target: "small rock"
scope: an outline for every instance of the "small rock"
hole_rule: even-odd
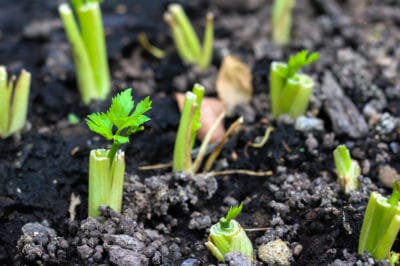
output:
[[[191,219],[189,223],[188,228],[192,230],[195,229],[202,230],[210,227],[212,222],[211,223],[211,219],[209,215],[203,215],[202,213],[198,212],[193,212],[191,215]]]
[[[87,245],[81,245],[83,246],[78,246],[77,249],[79,255],[81,259],[87,259],[92,256],[92,255],[94,252],[94,250]]]
[[[359,138],[364,136],[368,134],[369,129],[367,124],[364,118],[360,113],[352,101],[344,94],[343,89],[339,85],[331,72],[327,71],[324,76],[323,81],[322,87],[322,91],[326,100],[324,102],[324,108],[332,123],[333,128],[336,134],[344,134],[349,136],[353,138]]]
[[[262,245],[261,245],[258,250],[258,255],[261,260],[269,265],[276,265],[283,266],[290,265],[290,261],[292,257],[292,253],[291,251],[285,242],[280,239],[277,239]]]
[[[120,266],[141,265],[148,265],[148,260],[143,254],[130,250],[122,248],[119,246],[115,246],[115,245],[110,247],[109,252],[110,262]]]
[[[307,138],[305,142],[306,145],[309,152],[313,152],[317,147],[318,149],[318,142],[313,135],[314,134],[308,134]]]
[[[122,248],[129,249],[133,251],[140,252],[145,248],[145,244],[136,238],[128,235],[107,235],[109,236],[105,236],[106,241],[110,242],[113,244],[121,246]]]
[[[380,167],[378,173],[378,179],[388,188],[392,188],[393,182],[394,181],[400,180],[400,176],[396,170],[390,166],[388,165],[384,165]]]
[[[231,266],[251,266],[252,264],[250,258],[239,252],[235,251],[236,252],[232,252],[225,254],[224,258],[226,263]]]
[[[199,260],[194,258],[190,258],[185,260],[179,265],[182,266],[199,266],[201,265]]]
[[[301,131],[307,131],[316,130],[323,131],[324,129],[324,124],[323,120],[316,118],[310,117],[310,118],[303,116],[301,116],[297,118],[295,122],[295,129]]]
[[[398,126],[399,122],[399,120],[388,113],[386,111],[381,117],[378,124],[376,128],[379,132],[386,134],[390,133]]]

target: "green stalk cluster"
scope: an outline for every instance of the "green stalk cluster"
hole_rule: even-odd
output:
[[[365,214],[359,240],[358,253],[362,254],[367,251],[376,259],[380,260],[389,258],[391,249],[394,242],[400,229],[400,206],[399,202],[400,198],[400,182],[398,181],[393,183],[393,189],[391,197],[388,199],[376,192],[371,193]]]
[[[110,78],[104,34],[101,11],[98,1],[92,0],[72,0],[72,4],[79,21],[79,28],[77,24],[72,11],[68,4],[61,4],[58,9],[70,44],[72,48],[77,77],[78,87],[83,101],[86,105],[93,99],[98,99],[105,100],[110,91]]]
[[[360,174],[360,168],[358,162],[352,159],[349,151],[345,145],[339,145],[334,151],[333,153],[336,170],[338,178],[338,182],[341,187],[346,194],[350,193],[350,192],[358,189],[359,184],[358,177]]]
[[[8,76],[5,66],[0,66],[0,97],[1,101],[0,106],[0,138],[6,138],[13,134],[22,130],[26,122],[27,117],[29,94],[30,91],[31,75],[28,71],[22,70],[16,83],[16,77],[13,75],[9,81]]]
[[[292,23],[292,10],[295,4],[295,0],[274,0],[272,13],[273,39],[274,43],[284,45],[290,42],[291,31]]]
[[[298,73],[298,70],[302,67],[310,64],[319,59],[318,53],[313,53],[309,55],[307,50],[303,50],[295,55],[290,57],[288,63],[278,62],[272,62],[270,72],[270,97],[273,117],[276,118],[283,114],[287,114],[294,118],[296,118],[304,114],[308,106],[309,100],[314,87],[314,81],[309,75]]]
[[[175,45],[179,55],[184,63],[194,64],[198,66],[202,69],[206,69],[210,66],[212,59],[214,35],[213,16],[212,12],[207,14],[206,25],[203,41],[203,45],[201,47],[200,41],[191,23],[181,5],[177,4],[170,4],[167,11],[164,15],[164,19],[171,28]]]
[[[95,217],[99,215],[99,206],[104,205],[109,206],[119,213],[121,209],[123,185],[125,166],[124,153],[118,150],[121,145],[129,142],[129,136],[144,129],[143,124],[151,119],[143,114],[151,109],[151,102],[148,96],[135,106],[134,102],[131,95],[131,89],[126,89],[112,99],[112,103],[108,111],[90,114],[86,121],[89,128],[94,132],[113,142],[112,146],[110,150],[102,149],[98,149],[91,151],[89,163],[89,217]]]
[[[244,204],[239,204],[241,205],[235,207],[231,207],[226,216],[227,217],[222,217],[218,223],[213,225],[210,229],[210,234],[208,240],[205,244],[212,254],[216,257],[219,262],[224,262],[224,255],[228,253],[236,251],[239,252],[253,260],[253,249],[252,244],[245,231],[235,219],[241,212]]]
[[[201,126],[200,119],[200,109],[205,90],[203,86],[198,83],[194,84],[192,92],[186,92],[182,111],[179,125],[175,142],[174,152],[173,159],[173,171],[182,171],[186,173],[193,173],[193,164],[191,156],[191,152],[194,145],[197,132]]]

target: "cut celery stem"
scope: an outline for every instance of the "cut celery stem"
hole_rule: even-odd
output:
[[[89,162],[89,188],[88,211],[89,217],[97,217],[99,214],[99,207],[103,205],[110,206],[115,212],[121,212],[123,185],[124,180],[125,164],[124,153],[120,151],[117,154],[114,158],[114,161],[110,168],[110,160],[108,156],[109,150],[102,149],[91,150]]]
[[[107,59],[107,54],[105,42],[105,38],[100,7],[97,2],[88,2],[77,8],[78,19],[80,23],[81,33],[93,72],[97,93],[100,99],[105,99],[110,91],[110,77]]]
[[[182,111],[175,143],[173,161],[173,171],[182,171],[188,173],[192,173],[192,169],[191,150],[190,146],[191,144],[191,136],[192,132],[193,120],[196,110],[197,106],[196,101],[197,101],[197,97],[194,93],[190,92],[186,92],[185,96],[184,105]]]
[[[287,114],[294,118],[296,118],[302,115],[306,112],[314,86],[314,82],[308,75],[302,74],[297,74],[287,79],[282,74],[283,70],[287,67],[287,64],[278,62],[273,62],[271,66],[270,75],[270,97],[272,113],[274,118],[278,118],[281,114]]]
[[[273,7],[272,21],[273,31],[273,41],[278,44],[283,44],[281,45],[287,44],[290,40],[291,31],[292,23],[292,9],[295,3],[295,0],[274,0]]]
[[[286,67],[287,65],[283,63],[279,62],[274,62],[271,64],[270,75],[270,98],[272,113],[274,118],[277,118],[282,113],[280,101],[281,101],[282,88],[284,87],[286,81],[284,77],[280,74]]]
[[[9,119],[10,94],[7,83],[8,77],[6,69],[4,66],[0,66],[0,99],[2,99],[2,101],[0,105],[0,135],[3,139],[5,137],[8,131]]]
[[[210,66],[212,59],[213,50],[214,32],[214,28],[213,21],[214,17],[212,13],[209,13],[207,16],[206,28],[205,29],[204,35],[202,52],[201,57],[199,61],[199,67],[202,69],[206,69]]]
[[[289,114],[291,117],[296,118],[302,115],[306,112],[309,102],[310,97],[312,93],[314,87],[314,83],[312,79],[308,75],[300,74],[296,74],[294,79],[296,79],[295,83],[298,83],[296,94],[288,98],[291,103],[288,107],[288,110],[284,109],[284,112]],[[285,104],[286,99],[285,88],[282,96],[282,100]],[[286,85],[291,84],[291,79],[289,79]]]
[[[178,54],[182,60],[186,63],[195,63],[196,61],[195,55],[192,53],[191,48],[187,43],[182,29],[177,23],[174,19],[171,14],[165,12],[164,19],[169,25],[172,31],[173,37],[174,42],[177,49]]]
[[[372,191],[366,210],[359,238],[358,253],[361,254],[366,251],[370,252],[375,259],[386,259],[389,257],[391,248],[400,229],[400,206],[398,203],[400,193],[398,188],[399,184],[397,181],[394,185],[392,196],[389,200],[378,193]]]
[[[28,109],[29,95],[31,79],[31,74],[23,69],[20,74],[14,89],[11,109],[10,116],[10,120],[9,131],[10,133],[15,132],[22,130],[26,122]]]
[[[351,158],[349,150],[347,149],[345,145],[339,145],[334,151],[333,153],[335,165],[336,170],[338,178],[338,183],[347,195],[350,191],[356,190],[359,186],[358,177],[360,174],[360,168],[357,162]]]
[[[98,98],[96,90],[96,83],[91,63],[83,40],[80,32],[77,25],[72,11],[68,5],[64,3],[59,6],[58,10],[64,25],[68,40],[72,48],[73,57],[75,65],[78,84],[78,88],[81,94],[82,100],[85,104],[89,103],[91,99]]]
[[[190,48],[196,61],[198,61],[201,55],[201,49],[200,42],[194,29],[191,23],[185,13],[182,7],[178,4],[171,4],[169,7],[169,11],[179,26],[181,28],[187,44]]]

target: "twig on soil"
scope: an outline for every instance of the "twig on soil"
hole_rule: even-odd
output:
[[[81,204],[81,202],[79,194],[77,196],[73,193],[72,192],[70,199],[70,203],[68,211],[70,215],[69,221],[71,222],[75,220],[76,214],[76,207]]]
[[[265,231],[273,228],[271,227],[262,227],[260,228],[246,228],[248,229],[244,228],[244,229],[246,232],[250,232]]]
[[[273,175],[273,172],[269,170],[270,171],[262,171],[258,172],[244,169],[230,169],[232,170],[214,171],[207,173],[207,174],[212,176],[225,175],[240,174],[252,176],[269,176]]]
[[[172,167],[172,162],[168,163],[162,164],[150,165],[140,166],[139,165],[138,170],[144,171],[149,170],[155,170],[168,168]]]
[[[138,43],[149,53],[158,59],[162,59],[165,58],[166,55],[164,51],[157,47],[151,44],[148,39],[146,34],[144,32],[140,32],[138,36]]]
[[[263,137],[261,141],[258,143],[248,143],[245,148],[246,150],[247,146],[250,146],[254,148],[260,148],[264,146],[268,140],[270,136],[271,132],[275,129],[274,128],[270,126],[268,127],[267,127]]]

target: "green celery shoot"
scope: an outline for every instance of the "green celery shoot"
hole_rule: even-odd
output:
[[[178,54],[185,63],[198,65],[202,69],[207,69],[210,65],[212,60],[213,44],[214,37],[213,14],[209,13],[207,16],[206,28],[204,33],[203,46],[201,46],[200,41],[189,19],[180,4],[169,4],[168,11],[164,15],[164,19],[171,28],[174,41]]]
[[[101,12],[99,4],[100,0],[71,0],[72,4],[79,21],[79,28],[76,22],[72,11],[68,4],[64,3],[59,6],[59,13],[63,22],[68,39],[72,48],[78,84],[83,103],[87,104],[93,99],[98,99],[105,100],[110,91],[110,78],[104,32]]]
[[[212,254],[216,257],[219,262],[224,262],[224,255],[230,252],[238,251],[239,252],[253,260],[253,249],[252,244],[245,231],[235,219],[241,212],[243,208],[243,202],[239,206],[231,207],[225,217],[222,217],[218,223],[213,225],[210,229],[210,234],[208,240],[205,244]]]
[[[400,229],[400,206],[399,202],[400,198],[400,181],[393,182],[393,190],[390,198],[388,199],[376,192],[371,193],[364,217],[359,239],[358,249],[358,253],[362,254],[367,250],[376,260],[389,259],[391,249]]]
[[[193,173],[193,165],[191,156],[191,152],[194,145],[195,140],[198,129],[201,127],[200,118],[200,109],[205,90],[203,86],[199,84],[194,84],[192,92],[186,92],[184,102],[177,134],[175,143],[173,159],[173,171],[182,171],[188,173]]]
[[[5,66],[0,66],[0,98],[2,101],[0,104],[0,138],[6,138],[22,130],[26,123],[28,108],[29,97],[31,78],[31,74],[24,70],[22,70],[15,85],[16,77],[13,75],[9,81]]]
[[[273,36],[272,37],[274,43],[284,45],[289,43],[291,34],[292,20],[292,10],[295,4],[295,0],[274,0],[273,4],[272,17]]]
[[[272,62],[270,73],[270,98],[273,117],[276,118],[283,114],[287,114],[294,118],[296,118],[304,114],[308,106],[309,100],[314,87],[314,82],[310,76],[298,73],[299,69],[312,63],[319,59],[319,54],[315,52],[310,54],[309,55],[307,50],[303,50],[293,56],[290,56],[288,63],[278,62]]]
[[[333,153],[336,170],[338,178],[338,182],[342,189],[347,195],[351,191],[357,190],[358,186],[359,186],[358,177],[360,174],[360,168],[358,162],[352,159],[349,151],[345,145],[339,145],[334,151]]]
[[[89,168],[89,217],[95,217],[99,215],[99,207],[102,205],[108,205],[116,211],[120,213],[121,207],[124,171],[125,167],[124,153],[118,150],[121,145],[129,142],[129,136],[144,129],[143,124],[151,119],[147,116],[143,114],[151,109],[152,101],[147,97],[135,105],[131,95],[131,89],[127,89],[113,97],[109,111],[90,114],[86,120],[88,127],[94,132],[113,142],[110,150],[102,149],[92,150],[90,155]]]

